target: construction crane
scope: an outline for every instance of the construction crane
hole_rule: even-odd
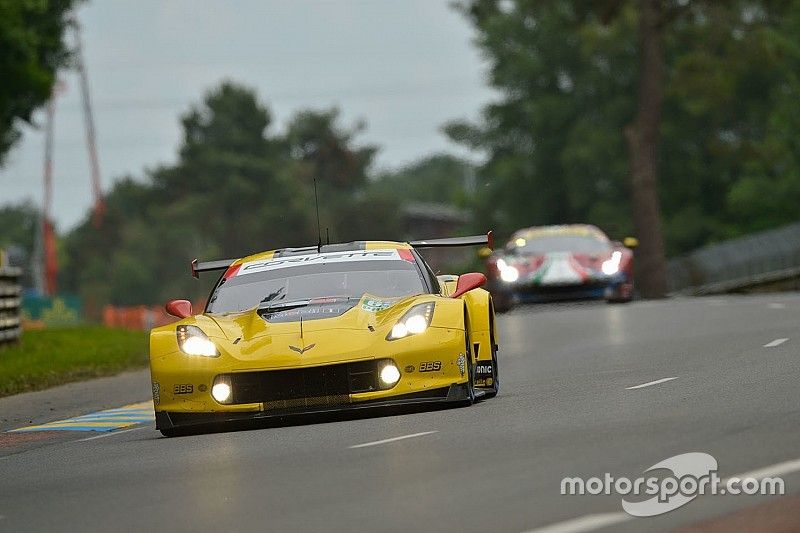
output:
[[[43,175],[43,196],[41,218],[33,267],[37,292],[49,296],[55,295],[57,291],[57,276],[58,272],[55,233],[51,215],[53,192],[53,149],[56,100],[64,85],[58,81],[54,86],[46,111],[44,168]],[[105,206],[102,193],[99,164],[96,146],[96,139],[86,65],[84,59],[80,25],[74,16],[69,22],[74,38],[74,56],[79,78],[85,127],[86,142],[90,163],[93,200],[92,222],[95,229],[101,226]]]

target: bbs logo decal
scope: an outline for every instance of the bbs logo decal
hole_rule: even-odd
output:
[[[182,394],[189,394],[193,392],[193,384],[176,384],[173,389],[173,393],[177,395]]]
[[[476,367],[476,375],[492,375],[492,364],[490,363],[479,363]]]
[[[430,372],[439,371],[442,369],[442,365],[441,361],[433,361],[429,362],[424,362],[420,363],[419,368],[419,372]]]

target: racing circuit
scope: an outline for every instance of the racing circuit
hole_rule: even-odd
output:
[[[497,398],[470,407],[365,418],[313,419],[272,427],[166,439],[148,422],[130,420],[107,432],[51,431],[7,433],[17,427],[59,421],[141,402],[149,398],[149,375],[144,371],[92,385],[76,385],[0,400],[0,528],[4,531],[43,530],[120,531],[166,529],[177,531],[362,530],[385,531],[443,530],[523,532],[550,526],[545,531],[666,530],[714,519],[719,527],[777,527],[794,509],[795,522],[800,480],[800,412],[797,401],[800,295],[775,294],[639,301],[624,305],[597,303],[524,306],[499,316],[501,389]],[[788,497],[702,496],[677,510],[652,518],[635,518],[622,512],[619,495],[564,496],[558,491],[564,476],[625,475],[633,478],[658,461],[685,452],[705,452],[717,458],[721,477],[767,469],[785,480]],[[112,411],[100,417],[126,418],[133,415]]]

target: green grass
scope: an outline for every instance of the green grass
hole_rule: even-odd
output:
[[[132,331],[91,326],[67,328],[24,331],[20,343],[0,349],[0,397],[22,392],[47,388],[68,382],[117,373],[126,369],[145,367],[148,362],[148,332]]]

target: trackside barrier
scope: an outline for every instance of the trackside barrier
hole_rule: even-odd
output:
[[[0,267],[0,347],[18,341],[21,335],[20,311],[22,296],[22,290],[19,282],[21,275],[21,269],[14,267]]]
[[[105,306],[103,310],[103,323],[107,327],[121,328],[139,330],[148,330],[174,321],[177,319],[168,315],[164,310],[162,306],[145,306],[141,306],[123,307]]]
[[[777,229],[760,232],[700,248],[684,256],[668,261],[668,281],[671,291],[693,294],[716,294],[747,290],[752,288],[800,279],[800,223],[795,223]]]
[[[116,306],[105,306],[103,309],[103,324],[107,327],[111,327],[138,330],[147,330],[175,322],[179,319],[167,314],[163,306],[149,306],[141,305],[124,307]],[[192,305],[196,312],[202,312],[205,306],[205,302],[198,302]]]

